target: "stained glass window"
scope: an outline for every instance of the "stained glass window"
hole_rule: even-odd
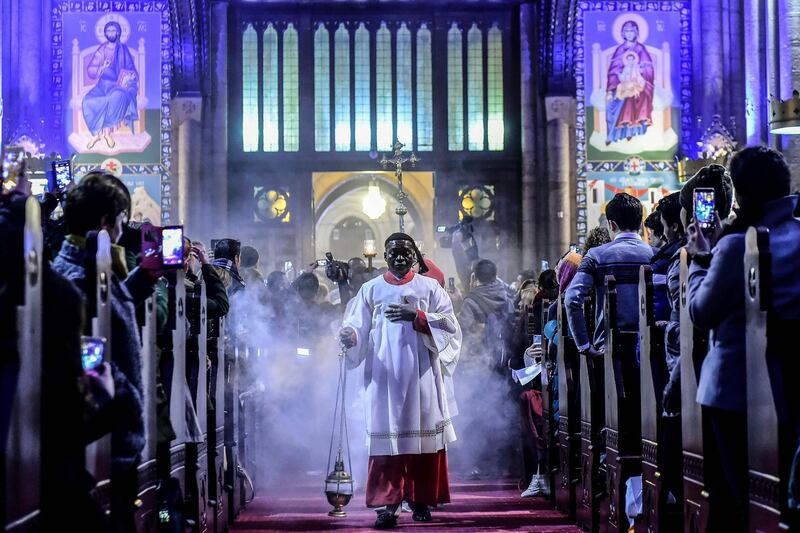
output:
[[[349,33],[344,24],[340,23],[334,35],[335,53],[334,59],[335,63],[334,69],[335,83],[334,87],[335,95],[335,150],[340,151],[349,151],[351,147],[350,84],[350,42]]]
[[[488,33],[488,63],[487,67],[488,97],[488,150],[500,151],[504,149],[504,111],[503,88],[503,64],[502,35],[500,30],[495,24]]]
[[[299,151],[299,78],[298,39],[297,32],[293,24],[289,23],[283,34],[283,130],[284,152]]]
[[[355,100],[354,104],[355,116],[355,149],[359,151],[369,151],[371,147],[371,121],[370,98],[370,60],[369,33],[364,24],[360,23],[355,33]]]
[[[279,121],[278,98],[278,35],[273,25],[269,23],[263,35],[263,64],[262,68],[263,78],[263,150],[267,152],[279,151]]]
[[[242,73],[243,92],[242,96],[243,114],[242,128],[243,142],[243,151],[248,152],[255,152],[259,149],[258,90],[258,48],[256,31],[250,23],[244,32],[242,42]]]
[[[396,40],[396,54],[397,60],[396,65],[397,105],[397,140],[412,147],[414,143],[412,121],[412,71],[411,48],[411,34],[406,24],[402,23],[397,33]]]
[[[390,148],[393,143],[392,104],[392,74],[391,37],[389,31],[384,21],[377,32],[376,39],[376,105],[377,115],[376,119],[377,146],[378,150],[385,150]]]
[[[447,87],[448,101],[448,150],[458,151],[464,149],[464,114],[462,32],[454,22],[447,35],[447,53],[448,61],[447,65],[448,81]]]
[[[417,151],[429,151],[433,149],[433,129],[432,80],[431,33],[426,24],[422,24],[417,32],[416,68],[417,66],[416,91],[417,101],[416,106],[417,118]]]
[[[468,84],[467,88],[468,138],[468,150],[484,150],[484,94],[483,71],[483,44],[481,31],[474,22],[467,35],[468,44],[467,55]]]
[[[330,107],[330,48],[329,35],[323,24],[320,24],[315,32],[314,39],[314,66],[315,128],[315,151],[330,151],[330,130],[331,126]]]

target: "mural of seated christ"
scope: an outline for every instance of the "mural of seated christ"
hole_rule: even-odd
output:
[[[84,119],[93,136],[86,148],[91,150],[102,139],[110,149],[116,145],[111,133],[119,127],[126,124],[133,130],[133,122],[138,119],[137,100],[138,73],[136,69],[133,57],[127,46],[120,41],[122,31],[119,23],[112,21],[104,26],[105,43],[100,44],[86,67],[86,80],[96,80],[96,84],[85,96],[82,105]]]
[[[622,28],[623,43],[618,46],[610,60],[607,75],[606,113],[607,131],[606,145],[625,139],[630,141],[634,136],[644,135],[652,122],[654,87],[654,69],[653,60],[643,44],[639,42],[639,25],[633,21],[626,21]]]

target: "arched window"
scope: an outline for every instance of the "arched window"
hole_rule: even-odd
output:
[[[391,36],[385,22],[382,22],[376,36],[376,122],[377,146],[378,150],[387,150],[393,145],[392,100],[392,69]]]
[[[411,147],[414,145],[412,121],[412,67],[411,34],[406,24],[402,23],[397,33],[396,40],[396,51],[397,61],[396,68],[397,102],[397,140]]]
[[[274,152],[279,150],[279,125],[278,92],[278,35],[273,24],[269,23],[263,35],[263,51],[262,58],[263,64],[262,68],[263,76],[263,105],[262,109],[263,117],[263,152]]]
[[[242,42],[242,81],[243,85],[242,98],[242,123],[243,151],[248,152],[254,152],[259,150],[258,90],[258,53],[257,34],[252,24],[249,24],[244,32]]]
[[[331,126],[330,107],[330,46],[328,30],[320,23],[314,35],[314,88],[315,110],[315,151],[330,151],[330,130]]]
[[[334,86],[335,98],[335,151],[349,151],[351,147],[350,98],[350,38],[349,33],[344,23],[340,23],[334,35],[335,51],[335,64],[334,68],[335,82]]]
[[[462,32],[454,22],[447,34],[447,64],[448,82],[447,86],[448,102],[448,144],[449,150],[457,151],[464,149],[464,110],[463,87],[463,69]]]
[[[484,150],[484,93],[483,70],[483,51],[482,32],[474,22],[467,35],[468,44],[467,53],[467,67],[468,75],[467,98],[468,128],[467,133],[469,150]]]
[[[355,150],[360,151],[369,151],[371,147],[371,131],[370,88],[370,55],[369,32],[363,23],[360,23],[355,33],[355,100],[354,104],[355,116]]]
[[[488,63],[487,67],[488,97],[488,150],[499,151],[504,150],[504,108],[503,85],[503,64],[502,33],[495,23],[488,33]]]
[[[289,23],[283,33],[283,131],[284,151],[299,151],[299,70],[298,39],[297,32],[293,24]]]
[[[423,23],[417,31],[416,67],[417,71],[416,84],[417,141],[416,145],[418,151],[429,151],[433,149],[433,104],[431,48],[431,33],[426,24]]]

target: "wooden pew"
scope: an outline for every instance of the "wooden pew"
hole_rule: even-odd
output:
[[[662,421],[663,392],[668,378],[664,341],[664,329],[657,326],[654,305],[655,291],[652,268],[647,264],[640,268],[639,295],[639,335],[640,357],[642,456],[642,488],[643,516],[638,529],[644,532],[669,532],[679,530],[682,524],[681,510],[667,504],[667,490],[663,484],[662,475],[665,465],[663,461],[664,448],[659,448],[659,443],[663,442],[664,425]]]
[[[557,362],[558,366],[559,418],[557,438],[558,443],[559,465],[554,487],[556,507],[575,518],[577,482],[580,474],[580,428],[578,366],[578,354],[574,341],[568,333],[569,331],[563,293],[559,301],[558,315],[559,327],[559,341]]]
[[[240,463],[238,445],[240,433],[239,428],[240,417],[239,412],[239,379],[238,358],[244,353],[244,349],[230,333],[226,332],[225,352],[224,356],[225,364],[225,389],[224,396],[225,418],[224,426],[225,460],[224,480],[227,500],[229,524],[232,524],[242,508],[241,483],[239,479],[239,467]]]
[[[175,284],[174,291],[170,291],[170,298],[174,298],[174,329],[172,331],[172,348],[171,353],[172,363],[169,390],[168,390],[170,414],[170,421],[176,437],[170,444],[168,462],[169,475],[178,480],[183,498],[187,498],[187,483],[185,463],[186,457],[186,406],[185,402],[186,370],[185,360],[186,348],[186,326],[185,322],[186,294],[183,269],[178,269],[175,273]]]
[[[226,496],[224,471],[225,441],[224,427],[225,421],[224,399],[225,395],[225,376],[224,361],[225,355],[224,336],[219,332],[224,331],[224,319],[217,320],[208,342],[208,351],[211,361],[211,368],[209,372],[209,397],[214,400],[209,405],[207,413],[208,440],[209,504],[213,517],[214,531],[221,532],[227,529],[228,523],[228,505]]]
[[[157,328],[157,321],[155,301],[154,295],[144,303],[145,313],[145,321],[141,329],[142,351],[142,374],[145,430],[146,440],[145,447],[142,453],[142,462],[138,469],[139,485],[135,516],[135,521],[138,533],[143,533],[155,531],[158,517],[157,485],[158,481],[157,468],[157,431],[156,396],[157,348],[156,344]]]
[[[29,197],[25,206],[24,249],[24,304],[17,309],[17,336],[18,368],[8,368],[8,376],[15,375],[15,388],[11,413],[8,441],[3,443],[5,464],[0,466],[3,470],[3,519],[4,531],[23,532],[41,530],[41,404],[42,362],[42,256],[43,242],[39,202],[35,197]]]
[[[614,276],[608,275],[606,279],[606,295],[604,316],[606,335],[604,368],[605,378],[605,399],[607,476],[607,489],[609,497],[608,532],[628,532],[629,526],[625,507],[626,483],[627,479],[641,474],[641,428],[639,371],[635,356],[638,335],[637,331],[621,331],[617,325],[617,284]]]
[[[704,454],[706,430],[700,405],[696,401],[701,363],[708,349],[708,335],[695,329],[689,315],[687,302],[688,266],[688,257],[685,248],[680,254],[680,286],[681,380],[681,427],[683,447],[683,477],[684,507],[683,511],[684,531],[688,533],[702,533],[707,530],[709,511],[709,494],[705,487]]]
[[[206,369],[207,347],[207,300],[205,283],[199,282],[200,288],[199,298],[189,306],[193,313],[196,309],[198,314],[189,320],[199,330],[195,341],[197,347],[186,351],[187,363],[187,381],[197,386],[190,386],[192,401],[203,438],[202,442],[186,442],[187,512],[187,523],[197,532],[202,533],[208,531],[209,525],[208,496],[207,419],[207,373]]]
[[[747,328],[747,398],[749,486],[749,531],[767,533],[783,531],[796,531],[800,529],[800,518],[797,512],[790,512],[787,506],[789,469],[797,444],[798,407],[800,398],[793,386],[793,381],[800,373],[796,354],[786,349],[795,344],[800,320],[785,318],[773,309],[772,259],[768,229],[751,227],[746,234],[746,248],[744,262],[746,281],[745,297]]]
[[[111,279],[111,260],[110,249],[111,243],[108,233],[102,229],[96,236],[96,250],[95,300],[96,304],[95,314],[91,319],[91,328],[92,336],[105,339],[104,361],[109,363],[112,359],[111,303],[109,299]],[[115,514],[119,515],[119,520],[124,520],[122,513],[127,511],[111,509],[111,435],[107,434],[86,447],[87,456],[86,464],[89,471],[98,482],[94,490],[94,496],[103,509],[108,509],[112,516],[112,522],[117,520]],[[89,243],[93,238],[87,238],[87,249],[93,247]]]
[[[590,360],[584,356],[579,356],[580,374],[581,449],[581,484],[578,490],[578,499],[577,522],[585,530],[594,532],[605,531],[608,518],[608,498],[605,481],[606,473],[605,465],[601,465],[600,456],[605,446],[605,421],[604,364],[603,360]],[[587,297],[584,303],[584,314],[588,331],[592,332],[595,328],[595,301],[593,297]]]

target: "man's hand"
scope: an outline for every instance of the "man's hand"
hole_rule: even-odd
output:
[[[115,394],[115,387],[113,379],[113,373],[109,363],[104,361],[97,369],[86,371],[87,376],[103,389],[108,394],[110,398],[113,398]]]
[[[390,304],[384,313],[385,317],[392,322],[399,322],[403,321],[412,322],[417,317],[417,309],[414,305],[407,303],[401,304]]]
[[[348,349],[353,347],[356,345],[357,339],[356,333],[354,329],[350,327],[345,327],[340,330],[339,335],[339,341]]]
[[[714,225],[711,232],[707,235],[702,231],[696,221],[692,222],[687,228],[688,236],[686,249],[690,256],[710,253],[712,248],[718,240],[723,230],[718,212],[715,212]]]
[[[540,362],[542,357],[542,349],[541,345],[530,345],[525,351],[524,356],[536,362]]]
[[[201,265],[205,265],[209,264],[208,256],[206,250],[201,246],[192,246],[191,253],[197,257],[201,264]]]
[[[602,351],[598,350],[592,346],[589,347],[579,353],[585,356],[590,360],[602,360],[606,354]]]

